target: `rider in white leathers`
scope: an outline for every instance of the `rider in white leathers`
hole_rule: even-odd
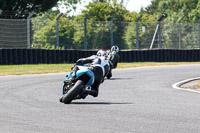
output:
[[[95,80],[91,87],[92,87],[89,93],[89,95],[96,97],[98,96],[99,89],[99,85],[104,81],[104,79],[107,75],[110,69],[109,63],[107,57],[108,57],[108,53],[104,50],[99,50],[97,53],[97,55],[94,55],[87,58],[82,58],[78,60],[72,69],[72,75],[70,79],[63,82],[72,82],[70,81],[74,80],[76,74],[75,74],[78,69],[79,68],[75,66],[78,65],[90,64],[88,65],[90,66],[89,69],[94,73],[95,77]]]

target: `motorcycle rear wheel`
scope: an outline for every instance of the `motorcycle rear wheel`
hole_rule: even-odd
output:
[[[84,86],[84,84],[82,80],[78,80],[72,88],[63,96],[62,101],[66,104],[72,103],[71,102],[81,91]]]

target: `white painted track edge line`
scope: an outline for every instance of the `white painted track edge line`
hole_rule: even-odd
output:
[[[200,77],[196,77],[196,78],[187,79],[187,80],[180,81],[172,85],[172,86],[174,89],[188,91],[198,93],[200,94],[200,91],[188,88],[181,88],[180,86],[186,83],[196,80],[200,79]]]

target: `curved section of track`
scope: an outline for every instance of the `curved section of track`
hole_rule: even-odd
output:
[[[183,87],[185,88],[183,88],[179,86],[195,81],[199,81],[200,77],[196,77],[196,78],[187,79],[176,83],[171,86],[175,89],[187,91],[198,93],[200,93],[200,91],[196,89],[188,88]]]
[[[4,76],[0,77],[0,132],[30,132],[54,133],[73,132],[85,132],[89,133],[100,132],[104,132],[108,133],[113,132],[117,133],[132,132],[153,132],[151,133],[176,132],[184,133],[193,132],[200,133],[200,94],[173,89],[171,85],[177,82],[195,77],[199,77],[200,73],[200,65],[183,65],[181,66],[147,67],[143,68],[125,69],[118,69],[113,71],[113,77],[109,80],[105,80],[103,84],[101,84],[99,97],[95,98],[89,96],[84,100],[75,100],[71,105],[66,105],[59,102],[59,98],[61,95],[62,82],[65,78],[65,74],[48,74],[36,75],[14,76]]]

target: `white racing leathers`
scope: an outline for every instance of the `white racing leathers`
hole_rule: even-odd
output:
[[[104,81],[104,77],[106,77],[110,70],[110,66],[107,58],[103,56],[98,56],[92,55],[94,56],[91,56],[87,58],[83,58],[78,60],[76,64],[79,65],[89,64],[88,65],[90,70],[94,73],[95,77],[95,80],[92,86],[91,86],[92,88],[92,92],[91,90],[90,95],[94,95],[92,96],[97,97],[98,95],[98,89],[100,84]]]

